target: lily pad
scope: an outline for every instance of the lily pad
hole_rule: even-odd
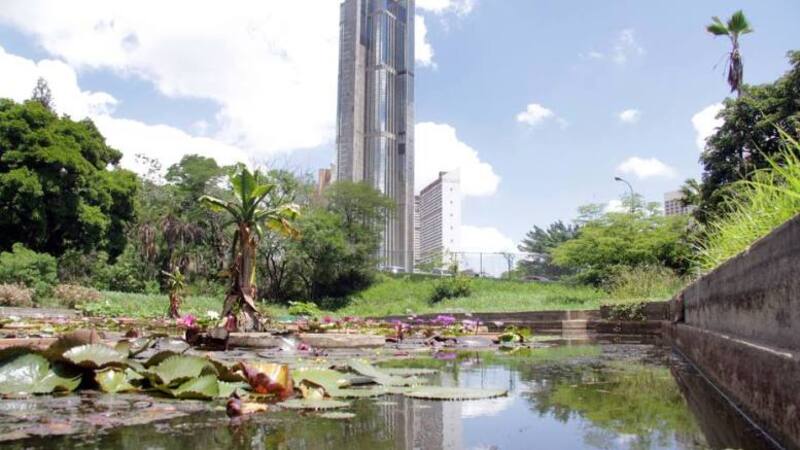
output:
[[[499,389],[474,389],[468,388],[438,387],[427,386],[415,388],[409,391],[403,395],[412,398],[431,400],[450,400],[454,401],[461,400],[473,400],[486,399],[507,396],[507,391]]]
[[[42,394],[51,393],[55,391],[65,391],[70,392],[76,389],[81,381],[82,376],[68,373],[59,366],[51,367],[47,359],[38,354],[28,353],[7,360],[1,363],[0,368],[0,394],[12,394],[21,393]]]
[[[306,398],[319,398],[312,386],[317,386],[322,388],[327,396],[337,398],[363,398],[380,396],[387,394],[386,389],[382,386],[377,386],[373,385],[369,387],[357,388],[343,388],[342,385],[347,385],[348,379],[346,375],[331,369],[297,369],[292,372],[294,378],[301,386],[301,390]],[[306,390],[303,391],[304,384]]]
[[[215,374],[204,375],[187,381],[176,388],[168,390],[174,397],[182,399],[200,399],[202,400],[211,399],[219,396],[219,383]]]
[[[327,412],[318,415],[318,417],[326,419],[339,420],[347,420],[355,418],[357,414],[346,412]]]
[[[346,364],[354,371],[362,375],[374,378],[377,383],[386,386],[411,386],[420,384],[420,380],[414,377],[403,377],[393,376],[379,369],[367,362],[360,360],[351,360]]]
[[[242,382],[234,382],[218,381],[218,398],[226,398],[230,396],[235,393],[240,393],[249,388],[249,384]]]
[[[125,392],[138,390],[131,382],[132,381],[129,377],[129,373],[133,377],[141,377],[130,369],[123,370],[116,368],[109,368],[95,372],[95,379],[103,392],[110,393]]]
[[[424,376],[433,375],[438,373],[438,371],[434,369],[422,368],[380,368],[381,371],[389,375],[394,376],[404,377],[417,376]]]
[[[331,400],[318,400],[296,399],[291,399],[277,404],[285,409],[308,410],[325,410],[349,407],[350,403],[341,401]]]
[[[98,368],[113,364],[121,364],[127,359],[127,355],[119,352],[113,348],[102,344],[87,344],[71,348],[63,354],[64,358],[79,366],[87,368]]]
[[[217,375],[215,367],[208,359],[195,356],[174,355],[167,358],[154,367],[150,369],[148,373],[154,383],[165,387],[172,386],[184,381],[193,379],[205,374],[213,374],[215,381]]]

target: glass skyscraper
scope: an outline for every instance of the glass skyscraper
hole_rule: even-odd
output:
[[[384,225],[380,258],[384,266],[402,268],[410,272],[413,268],[414,106],[414,0],[346,0],[341,4],[340,25],[340,48],[338,89],[337,154],[337,180],[366,182],[394,200],[396,207]]]

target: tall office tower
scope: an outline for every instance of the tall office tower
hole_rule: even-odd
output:
[[[447,264],[449,254],[460,250],[461,214],[461,200],[459,171],[452,172],[440,172],[438,179],[423,189],[418,196],[419,218],[419,253],[418,262],[428,262],[440,258]]]
[[[367,183],[394,200],[396,207],[383,226],[383,240],[379,257],[384,266],[413,271],[414,102],[414,0],[344,0],[340,7],[340,43],[338,93],[337,151],[337,180]]]

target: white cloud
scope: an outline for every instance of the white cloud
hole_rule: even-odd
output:
[[[640,179],[644,179],[654,177],[674,178],[678,173],[674,169],[655,158],[642,158],[634,156],[627,159],[616,168],[622,173],[633,174]]]
[[[629,124],[633,124],[638,123],[640,119],[642,114],[640,110],[634,109],[627,109],[618,114],[619,119],[622,123]]]
[[[617,199],[610,200],[605,206],[604,209],[605,212],[617,212],[617,213],[630,211],[624,206],[621,200]]]
[[[462,16],[470,13],[474,7],[475,3],[475,0],[416,0],[416,8],[438,14],[452,12]]]
[[[587,59],[602,59],[606,56],[603,53],[595,51],[591,51],[586,54]]]
[[[462,225],[461,230],[461,235],[462,251],[469,252],[517,252],[517,247],[513,240],[506,236],[496,228],[492,227],[480,227],[476,226]]]
[[[630,58],[634,56],[643,56],[646,52],[644,47],[639,44],[635,36],[635,31],[632,29],[625,29],[620,31],[613,45],[611,53],[611,59],[618,64],[626,64]]]
[[[7,0],[0,11],[0,23],[7,23],[31,35],[48,53],[64,59],[71,67],[109,69],[126,76],[134,76],[150,81],[166,96],[209,99],[219,104],[216,129],[220,130],[216,138],[247,149],[254,156],[300,148],[311,148],[331,141],[334,135],[338,49],[339,2],[312,0],[269,2],[254,0],[229,3],[187,0],[123,2],[84,0],[78,8],[74,3],[39,0]]]
[[[415,130],[415,189],[418,191],[436,179],[440,171],[460,170],[462,194],[466,196],[487,196],[495,193],[501,179],[494,171],[491,165],[480,160],[478,152],[458,139],[455,128],[447,124],[441,124],[430,122],[416,123]]]
[[[723,105],[720,103],[716,103],[706,107],[694,115],[691,120],[696,133],[696,145],[701,152],[705,150],[706,141],[725,121],[716,117],[719,112],[723,109]]]
[[[433,60],[434,52],[432,46],[427,40],[427,28],[424,17],[417,15],[415,17],[415,59],[418,66],[425,67],[431,67],[435,68],[436,64]]]
[[[109,145],[122,151],[124,155],[122,162],[124,167],[143,172],[146,168],[139,166],[135,160],[136,153],[160,160],[164,168],[178,161],[183,155],[193,153],[215,158],[219,163],[224,164],[247,160],[247,155],[238,148],[213,139],[192,136],[179,129],[164,125],[150,125],[134,120],[114,118],[113,108],[117,101],[114,97],[104,92],[83,91],[78,84],[76,71],[63,62],[54,60],[44,60],[37,62],[8,53],[0,47],[0,96],[22,101],[29,98],[37,79],[41,77],[46,79],[51,89],[57,113],[70,115],[73,119],[78,120],[88,117],[94,121],[100,131],[106,138]]]
[[[553,111],[539,104],[532,103],[527,106],[526,110],[517,114],[516,119],[517,121],[531,126],[535,126],[548,119],[556,117]],[[562,122],[562,125],[566,125],[566,122]]]

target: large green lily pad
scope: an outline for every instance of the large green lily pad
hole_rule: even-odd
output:
[[[249,388],[249,384],[242,382],[234,382],[218,381],[218,398],[225,398],[230,397],[234,393],[242,393]]]
[[[407,397],[430,400],[450,400],[454,401],[463,400],[473,400],[486,399],[507,396],[507,391],[499,389],[479,389],[446,387],[440,387],[424,386],[412,389],[404,394]]]
[[[165,359],[147,372],[154,384],[166,387],[174,386],[182,382],[200,377],[202,375],[209,374],[213,374],[216,380],[217,373],[216,368],[208,359],[200,357],[194,356],[175,355]]]
[[[419,376],[424,376],[433,375],[439,372],[435,369],[421,368],[380,368],[379,370],[389,375],[394,376],[402,377]]]
[[[377,368],[368,362],[354,359],[347,362],[349,368],[359,374],[373,378],[378,383],[385,386],[411,386],[422,383],[421,381],[414,377],[403,377],[393,376]]]
[[[74,347],[63,353],[63,357],[73,363],[82,367],[91,368],[98,368],[113,364],[122,364],[127,358],[127,354],[124,354],[108,346],[101,344],[88,344]]]
[[[174,397],[184,399],[200,399],[202,400],[211,399],[219,396],[219,386],[217,378],[214,374],[205,375],[186,381],[177,388],[168,390]]]
[[[75,390],[81,382],[81,376],[69,373],[59,366],[51,367],[47,359],[38,354],[30,353],[15,356],[0,363],[0,394],[14,394],[21,393],[42,394],[51,393],[55,391],[65,391],[69,392]]]
[[[137,390],[137,387],[132,384],[131,382],[141,376],[129,369],[122,370],[118,368],[108,368],[95,372],[95,379],[103,392],[110,393],[127,392]]]
[[[331,400],[318,400],[296,399],[292,399],[276,404],[279,406],[287,409],[310,410],[325,410],[349,407],[350,403],[341,401]]]
[[[292,377],[299,386],[306,382],[321,387],[329,397],[340,398],[359,398],[374,397],[386,394],[386,390],[381,386],[372,386],[360,388],[343,388],[342,386],[347,384],[348,378],[343,374],[331,369],[297,369],[292,372]]]

